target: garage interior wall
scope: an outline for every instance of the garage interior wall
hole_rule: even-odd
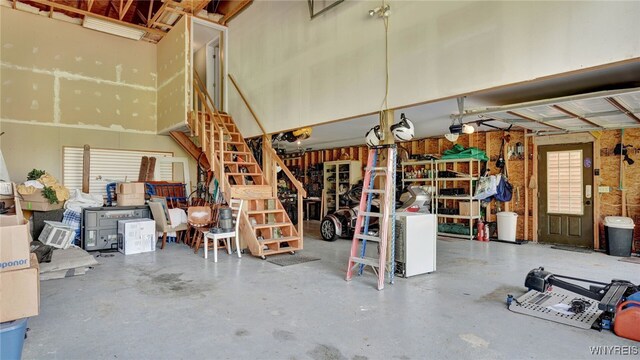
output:
[[[89,145],[100,148],[168,151],[177,156],[188,156],[170,137],[156,135],[156,45],[140,41],[134,41],[83,28],[77,25],[23,12],[0,7],[1,30],[0,41],[0,131],[6,132],[0,139],[0,145],[12,180],[18,182],[26,179],[26,174],[33,168],[45,169],[57,178],[62,180],[62,147]],[[195,162],[191,162],[191,171],[195,180]]]
[[[622,216],[622,192],[620,188],[620,155],[614,155],[614,149],[621,140],[621,130],[607,130],[600,133],[600,148],[595,150],[600,154],[600,176],[596,177],[595,190],[600,186],[609,188],[609,192],[605,193],[594,192],[595,196],[600,196],[599,208],[600,220],[594,231],[600,231],[599,247],[604,250],[605,243],[602,222],[605,216]],[[522,158],[506,157],[509,179],[513,186],[514,196],[509,205],[509,210],[519,214],[516,235],[518,239],[533,239],[533,189],[529,189],[529,180],[533,175],[533,139],[528,137],[527,156]],[[624,144],[634,146],[628,149],[628,154],[636,163],[632,165],[623,162],[626,195],[627,215],[633,219],[636,225],[640,227],[640,182],[635,179],[640,178],[640,128],[624,130]],[[310,167],[320,163],[348,158],[354,160],[360,160],[364,167],[367,157],[367,146],[356,146],[310,151],[299,157],[286,159],[285,163],[294,173],[297,167],[304,175]],[[502,136],[502,131],[478,132],[470,135],[461,134],[457,143],[465,147],[477,147],[486,152],[490,160],[488,166],[492,173],[496,173],[495,163],[499,154]],[[411,154],[442,154],[443,151],[451,148],[453,144],[442,137],[435,137],[400,143]],[[524,144],[525,133],[521,130],[512,130],[510,142],[504,147],[513,146],[519,142]],[[528,192],[528,215],[527,237],[524,232],[525,192]],[[640,231],[635,231],[635,247],[640,250]],[[520,191],[520,198],[516,205],[516,191]],[[528,175],[525,176],[525,162],[527,162]],[[494,201],[491,206],[492,212],[496,210]],[[488,219],[495,222],[495,214]]]
[[[435,1],[391,1],[389,33],[390,80],[389,107],[394,108],[590,67],[640,57],[640,26],[636,14],[640,13],[640,2],[591,2],[497,1],[493,2]],[[229,25],[229,71],[236,79],[269,133],[380,111],[385,87],[384,27],[382,19],[368,16],[368,11],[380,5],[380,1],[346,1],[310,21],[307,1],[256,1]],[[245,137],[260,135],[260,131],[247,111],[233,88],[229,93],[229,108]]]

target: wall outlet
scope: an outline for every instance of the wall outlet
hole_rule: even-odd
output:
[[[599,186],[598,190],[600,194],[601,193],[609,193],[610,191],[610,187],[606,186]]]

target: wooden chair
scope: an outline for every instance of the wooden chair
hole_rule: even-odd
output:
[[[232,211],[232,216],[235,226],[234,231],[222,233],[213,233],[209,232],[204,235],[204,258],[208,259],[209,239],[213,240],[212,242],[214,253],[214,262],[217,262],[217,257],[219,241],[223,241],[228,254],[231,254],[230,241],[231,238],[235,238],[236,251],[239,259],[241,258],[241,254],[239,238],[239,234],[240,214],[242,210],[243,200],[231,199],[230,204],[229,204]]]
[[[211,206],[193,206],[188,208],[187,216],[189,228],[193,231],[193,238],[187,237],[189,246],[194,246],[196,254],[199,249],[205,232],[208,231],[213,221],[213,216]]]
[[[187,224],[180,224],[174,227],[169,223],[166,217],[165,212],[161,203],[157,202],[149,202],[149,205],[151,212],[156,224],[156,231],[163,232],[161,249],[165,249],[164,248],[166,244],[167,233],[172,232],[176,232],[176,237],[187,230]]]

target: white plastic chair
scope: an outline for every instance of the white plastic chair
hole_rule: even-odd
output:
[[[214,262],[217,262],[218,246],[219,240],[224,240],[228,254],[231,254],[230,242],[228,241],[232,238],[235,238],[235,244],[238,258],[241,258],[240,244],[239,239],[239,227],[240,221],[239,216],[242,209],[243,200],[231,199],[230,204],[229,204],[232,211],[232,218],[235,223],[235,228],[233,232],[215,233],[207,232],[204,238],[204,258],[207,259],[208,255],[209,239],[213,240],[214,250]]]

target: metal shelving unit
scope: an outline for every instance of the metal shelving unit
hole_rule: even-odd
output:
[[[358,181],[362,179],[362,166],[360,161],[346,160],[342,161],[330,161],[324,163],[324,184],[323,189],[324,203],[323,216],[340,208],[340,197],[349,189],[351,185],[357,184]]]
[[[436,190],[435,201],[435,213],[437,213],[439,224],[446,223],[451,223],[446,219],[454,219],[453,223],[458,223],[458,220],[465,220],[470,234],[458,234],[438,231],[438,235],[452,237],[464,238],[471,240],[474,238],[473,230],[475,220],[480,218],[480,202],[472,198],[475,191],[475,185],[474,181],[479,178],[480,172],[481,161],[477,159],[453,159],[451,160],[434,160],[435,169],[438,175],[435,179],[435,186]],[[439,214],[439,203],[441,199],[445,204],[453,208],[459,208],[459,201],[469,201],[469,215],[449,214]],[[449,188],[458,187],[461,183],[468,193],[461,195],[442,195],[440,190]],[[460,165],[469,166],[462,177],[440,177],[440,171],[452,171],[459,172]]]
[[[402,177],[402,184],[403,188],[408,185],[412,184],[417,185],[426,186],[431,189],[435,189],[435,182],[436,170],[434,160],[420,160],[418,161],[406,161],[401,163]],[[432,213],[434,213],[435,193],[432,192],[430,209]]]

